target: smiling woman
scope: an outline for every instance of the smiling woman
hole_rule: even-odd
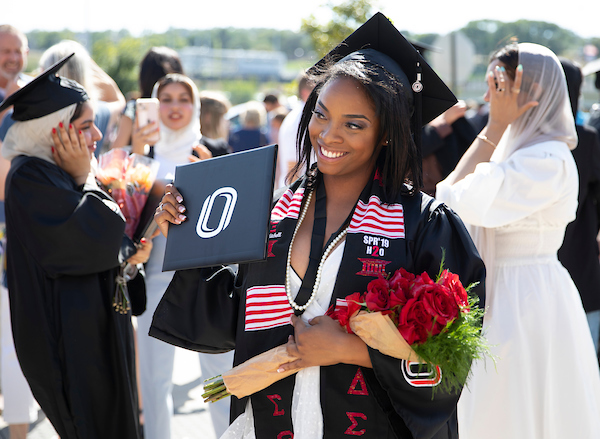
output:
[[[367,346],[358,336],[346,333],[339,324],[324,314],[340,300],[355,291],[365,291],[370,281],[400,269],[437,275],[445,248],[447,265],[466,284],[481,282],[475,291],[482,294],[484,267],[459,218],[450,210],[418,190],[421,182],[419,147],[411,135],[457,100],[416,51],[382,14],[376,14],[309,72],[316,85],[304,107],[298,134],[298,151],[301,159],[297,169],[308,170],[274,202],[270,224],[269,254],[265,261],[240,265],[238,273],[227,282],[217,284],[214,279],[226,277],[226,270],[204,269],[177,271],[157,310],[151,333],[159,338],[203,350],[199,340],[208,336],[219,351],[229,349],[235,344],[235,366],[251,360],[274,347],[282,347],[293,360],[275,367],[287,377],[246,397],[232,400],[232,424],[222,438],[294,437],[298,439],[358,435],[381,438],[457,438],[456,406],[458,394],[437,390],[432,398],[433,379],[422,386],[398,371],[406,369],[407,361],[395,359]],[[154,216],[164,234],[181,222],[184,200],[175,187],[169,186],[163,201],[164,209]],[[197,317],[209,308],[208,298],[222,298],[219,315],[234,315],[235,327]],[[183,296],[191,298],[199,307],[178,311],[171,305]],[[413,92],[412,83],[418,91],[423,80],[423,96]],[[386,243],[375,250],[373,242]]]
[[[330,82],[321,92],[309,124],[309,134],[317,159],[319,169],[325,174],[339,178],[350,177],[352,182],[355,178],[361,190],[371,173],[384,142],[378,142],[379,130],[379,123],[372,100],[365,92],[360,83],[352,79],[343,77]]]

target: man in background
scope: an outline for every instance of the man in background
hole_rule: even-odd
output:
[[[29,428],[29,424],[35,422],[38,417],[36,404],[30,389],[22,373],[16,357],[10,323],[8,292],[6,288],[3,270],[0,270],[0,375],[1,388],[4,399],[4,406],[3,415],[5,422],[9,424],[10,439],[26,439]],[[0,102],[29,82],[32,78],[22,73],[27,64],[28,46],[28,40],[24,33],[9,24],[0,25]],[[4,179],[11,163],[0,156],[0,230],[4,236]],[[0,112],[0,123],[4,117],[7,112]],[[0,140],[0,150],[2,144]]]
[[[28,46],[28,40],[24,33],[10,25],[0,25],[0,103],[9,95],[13,93],[32,79],[22,73],[27,64]]]

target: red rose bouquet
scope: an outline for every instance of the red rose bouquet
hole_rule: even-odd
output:
[[[490,353],[485,339],[481,334],[481,323],[484,311],[478,307],[478,298],[468,294],[475,284],[464,288],[457,275],[443,268],[443,263],[435,282],[426,272],[416,276],[401,268],[392,275],[371,281],[365,293],[355,293],[337,301],[336,308],[326,313],[339,322],[350,333],[356,334],[370,347],[395,358],[421,362],[436,366],[436,370],[441,372],[439,387],[447,391],[460,390],[468,378],[471,362]]]
[[[449,391],[460,391],[467,380],[472,360],[481,358],[489,352],[485,338],[481,335],[481,323],[484,311],[478,307],[478,297],[468,293],[476,284],[464,288],[457,275],[443,268],[443,257],[440,270],[434,282],[426,272],[416,276],[401,268],[390,276],[382,276],[368,283],[367,292],[351,294],[344,299],[338,299],[335,308],[328,310],[327,315],[336,320],[350,333],[356,334],[370,347],[392,357],[431,365],[438,375],[438,385],[433,387]],[[277,372],[279,365],[296,359],[288,355],[284,344],[243,363],[218,377],[208,379],[203,396],[206,401],[215,401],[233,394],[240,398],[256,392],[298,371],[293,369],[282,373]]]

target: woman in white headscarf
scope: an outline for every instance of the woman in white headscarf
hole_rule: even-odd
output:
[[[141,390],[144,413],[144,431],[146,439],[169,439],[171,432],[171,418],[173,413],[172,378],[174,365],[175,347],[147,336],[155,309],[168,286],[174,273],[162,271],[163,260],[167,238],[161,235],[154,239],[154,247],[146,267],[147,299],[147,311],[138,317],[138,340]],[[193,152],[201,159],[209,158],[213,156],[205,146],[200,144],[200,107],[199,94],[196,86],[191,79],[181,74],[168,74],[156,83],[151,97],[159,99],[159,122],[145,127],[135,127],[132,139],[132,152],[143,152],[147,137],[157,128],[161,137],[150,150],[150,155],[160,163],[158,179],[173,180],[176,165],[185,164],[198,159]],[[231,367],[233,360],[232,353],[220,355],[210,355],[201,354],[201,364],[203,376],[209,378]],[[225,402],[211,408],[211,416],[218,432],[224,430],[228,424],[229,404]],[[207,375],[214,369],[214,375]]]
[[[480,438],[545,439],[573,437],[584,438],[600,437],[600,378],[592,340],[578,292],[569,275],[556,258],[567,224],[575,218],[577,203],[578,173],[571,151],[578,143],[564,72],[556,56],[544,46],[526,43],[509,45],[494,55],[488,69],[486,101],[490,102],[490,114],[488,123],[448,177],[437,185],[436,197],[456,211],[467,225],[487,267],[485,332],[496,357],[496,364],[479,362],[473,365],[473,376],[458,405],[460,439]]]

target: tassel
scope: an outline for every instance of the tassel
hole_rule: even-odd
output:
[[[421,65],[418,60],[416,63],[416,81],[412,85],[412,89],[414,93],[414,115],[415,119],[414,134],[414,140],[418,151],[421,151],[421,141],[422,119],[422,97],[421,92],[423,88],[423,85],[421,81],[422,77],[422,70]]]

